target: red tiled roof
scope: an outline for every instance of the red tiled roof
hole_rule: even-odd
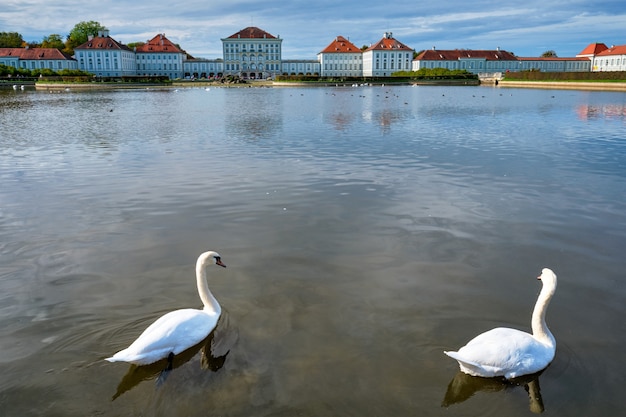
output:
[[[229,38],[234,38],[257,39],[261,39],[266,38],[271,39],[275,39],[276,37],[256,27],[248,27],[228,37]]]
[[[595,55],[609,48],[603,43],[591,43],[576,56],[589,55]]]
[[[136,52],[142,52],[140,53],[151,52],[176,53],[183,53],[180,49],[162,34],[158,34],[153,38],[146,43],[136,48]]]
[[[0,48],[0,56],[5,57],[13,56],[23,60],[68,60],[73,59],[56,48]]]
[[[626,55],[626,45],[620,45],[618,46],[613,46],[607,49],[596,54],[596,56],[601,56],[622,55]]]
[[[430,49],[422,52],[416,57],[416,60],[431,60],[435,61],[444,60],[477,59],[484,59],[488,61],[502,61],[517,60],[517,57],[511,53],[503,50],[434,50]]]
[[[365,51],[378,50],[393,50],[408,51],[412,51],[412,48],[411,48],[391,37],[386,36],[374,44],[373,44]]]
[[[319,53],[361,53],[362,51],[347,39],[341,36],[337,36],[325,49]]]
[[[73,49],[97,49],[106,50],[104,49],[113,50],[131,50],[127,46],[116,41],[112,38],[108,36],[97,36],[79,46]]]

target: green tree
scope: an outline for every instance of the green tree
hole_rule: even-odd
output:
[[[545,57],[547,58],[552,57],[556,58],[557,56],[556,52],[553,50],[547,50],[549,51],[545,51],[541,56],[541,57]]]
[[[23,47],[24,41],[22,35],[16,32],[0,32],[0,47],[16,48]]]
[[[43,38],[41,45],[42,48],[55,48],[61,50],[65,49],[65,45],[63,41],[61,36],[58,34],[52,34]]]
[[[138,48],[146,44],[144,43],[146,42],[131,42],[133,43],[128,43],[127,46],[131,49],[135,48],[136,47]]]
[[[82,21],[74,26],[74,27],[70,32],[67,39],[64,52],[73,55],[74,48],[83,44],[88,41],[88,36],[97,36],[100,31],[108,30],[106,27],[95,21]]]

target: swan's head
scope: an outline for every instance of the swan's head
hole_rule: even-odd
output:
[[[544,285],[549,285],[553,287],[556,287],[557,280],[557,276],[556,275],[552,270],[548,268],[544,268],[542,271],[541,275],[536,279],[538,279],[542,281]]]
[[[227,266],[222,262],[221,257],[218,252],[212,251],[207,251],[200,255],[197,262],[197,267],[204,267],[208,265],[217,265],[223,267]]]

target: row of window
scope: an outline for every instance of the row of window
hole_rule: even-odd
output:
[[[251,65],[243,64],[240,67],[240,64],[233,64],[225,63],[225,71],[236,71],[250,69],[256,70],[257,69],[262,71],[264,68],[270,71],[278,71],[280,67],[279,64],[269,64],[265,66],[262,64],[258,64],[258,66],[255,64],[249,64]]]
[[[151,54],[137,53],[137,59],[140,60],[161,60],[163,57],[163,60],[179,60],[180,56],[181,55],[175,54],[162,54],[164,55],[156,54]]]
[[[164,63],[149,63],[147,64],[143,63],[145,64],[140,64],[140,69],[143,70],[156,70],[161,71],[172,70],[177,71],[178,69],[178,64],[176,63],[168,63],[170,64]]]
[[[180,75],[179,73],[172,73],[166,74],[160,73],[140,72],[139,71],[137,75],[150,76],[156,76],[165,75],[169,77],[171,79],[175,79],[181,76]]]
[[[193,64],[190,69],[190,70],[194,72],[203,71],[214,71],[221,70],[221,66],[219,69],[215,64],[210,63],[212,64],[204,64],[197,65],[199,64]]]
[[[620,58],[614,59],[616,58],[606,59],[597,59],[595,60],[595,64],[600,66],[605,65],[605,66],[612,65],[610,66],[617,65],[626,65],[626,57],[625,57],[621,59]]]
[[[362,54],[324,54],[324,60],[327,61],[362,61]]]
[[[336,70],[362,70],[362,64],[341,64],[334,63],[336,64],[331,64],[325,63],[324,65],[324,69],[325,71]]]
[[[90,69],[97,68],[101,70],[106,69],[119,70],[120,68],[118,61],[114,58],[113,63],[107,59],[105,60],[103,65],[101,60],[97,59],[94,65],[93,59],[88,59],[86,67],[84,60],[81,58],[80,63],[81,68]],[[178,71],[178,62],[172,63],[157,63],[137,64],[137,69],[139,70],[148,71],[152,70],[161,71]],[[133,69],[132,66],[127,65],[125,69]]]
[[[411,53],[407,52],[408,53],[389,53],[389,57],[393,60],[396,56],[399,60],[400,59],[404,58],[409,60],[412,59]],[[387,54],[386,52],[380,53],[380,52],[374,54],[377,59],[381,57],[381,54],[383,59],[387,59]]]
[[[246,64],[233,64],[225,63],[225,71],[229,72],[246,71],[250,70],[255,71],[263,71],[276,72],[281,71],[281,64],[266,64],[268,65],[258,64],[259,65],[253,64],[248,65]],[[289,71],[304,70],[304,64],[286,64],[282,66],[282,71]],[[311,65],[306,65],[306,69],[309,71],[313,70]]]
[[[46,68],[54,70],[69,69],[73,69],[77,67],[70,64],[74,61],[47,61],[23,60],[18,61],[16,60],[12,60],[8,61],[0,60],[0,64],[16,68],[18,67],[24,69],[42,69]],[[69,65],[63,65],[69,63]]]
[[[279,55],[275,54],[270,54],[266,56],[258,54],[258,56],[253,54],[248,56],[249,55],[243,55],[239,56],[238,54],[226,54],[225,60],[230,61],[257,61],[255,60],[262,61],[266,60],[273,61],[279,61],[280,59]]]
[[[553,70],[557,69],[572,70],[589,70],[589,62],[585,61],[565,62],[525,61],[436,61],[426,61],[419,64],[423,68],[467,69],[469,70],[478,69],[487,69],[504,70],[509,69],[513,70],[522,69],[536,69]]]
[[[383,61],[382,65],[382,69],[384,70],[389,69],[393,70],[394,69],[403,69],[402,64],[403,63],[399,62],[397,68],[394,66],[394,62],[392,61],[388,64],[390,64],[388,69],[387,65],[387,61]],[[379,70],[381,67],[380,62],[377,61],[375,64],[375,69]],[[405,69],[410,70],[410,66],[408,62],[407,62],[404,68]]]
[[[276,44],[257,44],[256,49],[254,44],[243,44],[240,50],[244,52],[249,51],[253,52],[255,49],[259,52],[265,50],[267,53],[271,49],[278,49],[280,45]],[[233,53],[240,52],[239,44],[224,44],[225,51]]]
[[[577,70],[588,70],[591,63],[587,61],[583,62],[578,61],[572,62],[564,62],[562,63],[556,62],[528,61],[523,61],[525,62],[520,62],[520,67],[523,69],[537,68],[540,69],[554,69]],[[487,68],[492,68],[488,64]],[[515,66],[513,63],[513,67]]]

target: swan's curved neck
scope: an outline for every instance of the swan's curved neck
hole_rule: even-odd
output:
[[[533,311],[531,322],[532,326],[533,336],[542,343],[554,346],[556,342],[554,337],[547,326],[545,319],[547,308],[555,291],[555,288],[550,288],[550,286],[544,285],[539,295]]]
[[[203,303],[204,307],[204,311],[213,314],[221,315],[221,308],[219,304],[215,298],[212,294],[209,288],[207,280],[207,266],[205,262],[199,262],[196,266],[197,286],[199,295]]]

